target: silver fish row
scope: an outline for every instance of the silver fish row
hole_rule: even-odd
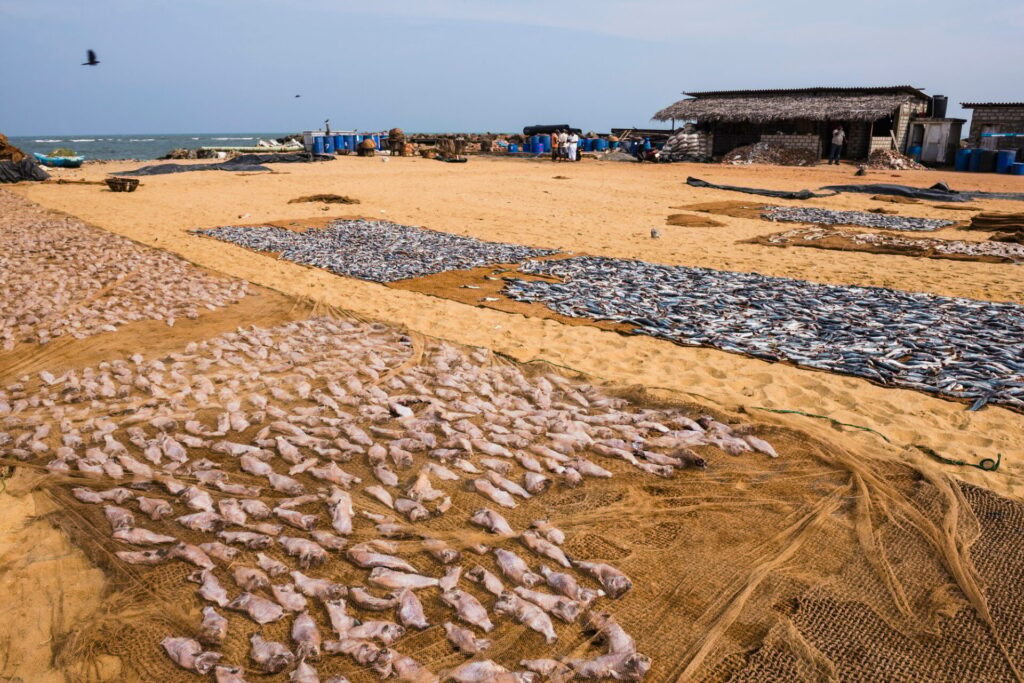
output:
[[[565,260],[525,262],[520,269],[523,273],[557,277],[564,282],[526,281],[508,277],[504,293],[520,302],[540,302],[562,315],[613,321],[635,326],[635,332],[694,346],[708,346],[773,361],[784,360],[803,366],[866,378],[884,385],[904,387],[943,396],[973,401],[972,410],[991,402],[1024,410],[1024,306],[869,287],[838,286],[756,274],[659,265],[638,261],[593,257],[577,257]]]
[[[798,222],[831,225],[852,225],[902,231],[933,231],[955,224],[952,220],[908,217],[859,211],[845,211],[806,207],[764,207],[762,217],[773,221]]]

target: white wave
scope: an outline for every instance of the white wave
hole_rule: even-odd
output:
[[[64,140],[60,139],[37,139],[33,141],[36,143],[48,143],[61,142]]]
[[[72,139],[69,141],[74,142],[94,142],[97,140],[93,139]]]
[[[192,140],[198,140],[201,138],[195,137],[191,137]]]
[[[147,142],[154,141],[156,140],[152,138],[148,138],[146,139],[129,139],[129,142]]]
[[[216,137],[210,139],[218,141],[241,140],[253,140],[253,137]]]

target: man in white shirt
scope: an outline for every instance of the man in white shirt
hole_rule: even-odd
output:
[[[568,136],[568,157],[570,161],[577,161],[577,153],[579,140],[579,136],[574,132]]]
[[[843,146],[845,142],[846,135],[842,127],[837,125],[832,134],[831,146],[829,160],[829,165],[835,164],[839,165]]]
[[[563,130],[558,135],[560,155],[561,158],[564,159],[568,157],[568,142],[569,136],[567,132]]]

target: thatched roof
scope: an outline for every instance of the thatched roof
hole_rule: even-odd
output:
[[[653,119],[663,121],[672,119],[705,122],[743,122],[759,124],[785,120],[838,121],[873,121],[889,115],[903,104],[913,100],[927,100],[928,96],[916,88],[907,85],[881,88],[811,88],[794,90],[722,91],[686,93],[690,98],[679,101],[655,114]]]

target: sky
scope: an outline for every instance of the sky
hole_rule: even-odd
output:
[[[287,132],[318,128],[329,117],[333,129],[386,129],[397,126],[409,131],[515,131],[536,123],[563,123],[598,132],[615,127],[655,127],[649,116],[693,90],[908,84],[951,98],[950,116],[963,116],[959,101],[1024,100],[1024,1],[994,0],[975,5],[948,0],[862,0],[857,3],[798,0],[724,0],[696,2],[685,0],[67,0],[0,0],[0,131],[8,135],[251,132]],[[96,49],[101,65],[80,67],[88,48]]]

